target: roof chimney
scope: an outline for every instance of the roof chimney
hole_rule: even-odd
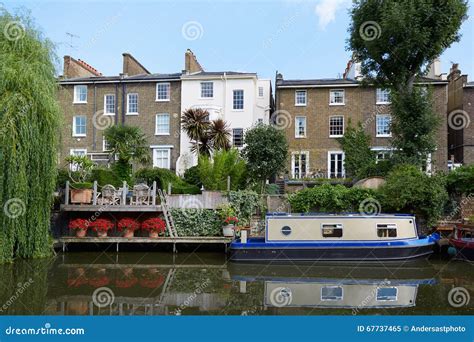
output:
[[[98,76],[102,76],[102,73],[85,62],[79,59],[77,60],[68,55],[64,56],[63,77],[66,78],[90,77]]]
[[[186,74],[194,73],[204,71],[193,52],[189,49],[185,52],[185,70]]]
[[[435,58],[428,67],[427,76],[428,78],[435,79],[441,79],[441,63],[439,58]]]
[[[139,62],[129,53],[124,53],[122,54],[123,58],[123,70],[122,74],[125,75],[131,76],[143,74],[150,74],[150,72]]]
[[[459,64],[457,63],[453,63],[450,69],[450,74],[449,72],[448,79],[449,81],[454,80],[460,77],[461,75],[461,71],[459,68]]]

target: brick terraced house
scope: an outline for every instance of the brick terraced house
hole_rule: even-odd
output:
[[[468,75],[462,75],[457,63],[453,65],[448,76],[449,85],[448,86],[449,91],[448,98],[448,141],[449,155],[454,164],[474,164],[474,82],[468,82]]]
[[[58,100],[63,112],[63,125],[61,137],[60,164],[64,165],[64,158],[69,155],[86,155],[99,164],[106,164],[109,160],[108,147],[103,135],[105,128],[111,124],[123,124],[140,127],[148,139],[153,166],[174,169],[179,155],[180,141],[181,83],[181,73],[163,74],[151,73],[132,56],[128,53],[123,53],[123,72],[117,76],[105,76],[83,61],[75,59],[69,56],[64,56],[64,71],[59,80],[59,88]]]
[[[372,138],[372,149],[376,151],[377,160],[386,158],[393,152],[390,146],[391,134],[390,94],[386,90],[362,86],[360,79],[360,64],[350,61],[342,79],[320,79],[286,80],[281,74],[277,74],[276,83],[276,115],[274,119],[285,131],[289,144],[288,177],[294,179],[310,177],[345,178],[344,161],[344,154],[337,139],[343,136],[350,119],[354,127],[359,121]],[[447,100],[447,82],[433,67],[430,76],[420,80],[417,85],[433,88],[434,110],[443,119],[437,134],[438,147],[430,158],[431,162],[427,166],[427,171],[447,170],[447,124],[446,120]]]

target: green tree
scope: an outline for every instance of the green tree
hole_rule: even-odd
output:
[[[231,148],[230,143],[231,135],[230,130],[228,125],[225,121],[221,119],[217,119],[212,121],[210,126],[209,133],[208,132],[209,137],[212,142],[212,148],[215,150],[227,150]]]
[[[437,126],[437,121],[431,107],[431,98],[425,96],[421,90],[416,91],[415,83],[418,77],[426,74],[429,66],[441,53],[453,43],[459,41],[460,37],[458,32],[462,23],[466,18],[467,0],[453,0],[439,1],[435,0],[407,1],[355,0],[351,12],[352,23],[349,28],[350,37],[348,43],[348,49],[352,50],[356,59],[361,62],[361,70],[367,81],[381,87],[391,89],[394,102],[392,110],[393,118],[394,145],[402,159],[420,165],[428,153],[433,152],[436,146],[433,132]]]
[[[375,152],[371,150],[371,139],[370,135],[366,134],[360,122],[357,127],[352,127],[350,120],[343,137],[338,140],[344,153],[345,153],[344,166],[348,177],[353,177],[359,179],[367,177],[371,169],[373,169],[376,161],[375,156]]]
[[[9,261],[16,257],[31,258],[48,256],[52,254],[50,234],[50,213],[57,172],[57,159],[60,113],[56,100],[57,87],[54,64],[55,58],[53,44],[43,37],[28,16],[13,15],[0,8],[0,188],[0,202],[2,206],[0,213],[0,262]]]
[[[254,180],[260,182],[261,186],[260,192],[263,192],[267,178],[284,170],[288,154],[288,144],[283,131],[269,125],[259,124],[245,133],[244,141],[245,145],[242,153],[247,163],[247,168],[249,176]]]
[[[244,183],[246,168],[245,161],[241,158],[237,149],[232,149],[228,150],[222,150],[214,152],[212,159],[205,156],[199,156],[198,171],[200,180],[206,190],[227,190],[227,180],[230,176],[231,184],[231,190],[236,190],[241,188]]]
[[[115,125],[109,127],[104,131],[104,135],[110,148],[111,154],[117,160],[114,164],[114,170],[121,179],[129,182],[131,178],[132,167],[132,163],[147,164],[150,160],[149,148],[148,146],[146,136],[144,135],[139,127],[122,125]]]

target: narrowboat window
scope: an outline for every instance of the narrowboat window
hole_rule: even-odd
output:
[[[328,238],[332,237],[339,238],[343,236],[343,228],[342,224],[322,224],[322,235],[324,238]]]
[[[377,301],[396,301],[397,299],[397,295],[398,289],[395,287],[385,287],[383,288],[378,288],[377,291]]]
[[[327,286],[321,288],[321,300],[324,301],[333,301],[342,300],[343,296],[343,291],[342,287],[338,286]]]
[[[283,228],[282,226],[281,233],[286,236],[290,235],[292,231],[291,227],[287,226],[284,226]]]
[[[377,236],[382,238],[391,237],[389,238],[397,237],[397,228],[396,224],[377,224]]]

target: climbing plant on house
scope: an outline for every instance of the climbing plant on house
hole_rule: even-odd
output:
[[[4,9],[0,9],[0,170],[0,202],[2,206],[0,213],[0,262],[10,261],[16,257],[31,258],[49,256],[52,251],[49,231],[50,225],[50,213],[56,177],[57,151],[59,120],[59,108],[56,101],[56,92],[57,86],[55,77],[53,44],[36,29],[28,16],[12,15]]]

